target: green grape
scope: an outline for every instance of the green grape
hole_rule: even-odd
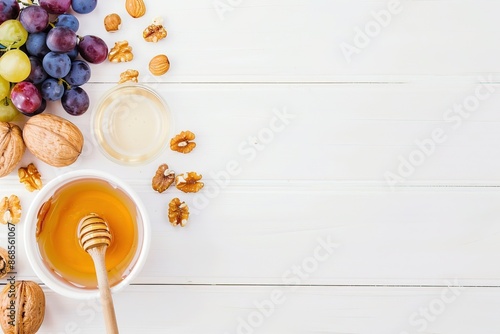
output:
[[[14,106],[9,98],[4,98],[0,103],[0,121],[4,122],[8,122],[13,121],[16,117],[20,115],[20,113]]]
[[[2,100],[9,95],[10,89],[10,82],[0,76],[0,100]]]
[[[23,45],[27,41],[28,33],[19,20],[11,19],[4,22],[0,26],[0,44],[7,48],[18,48]]]
[[[19,82],[25,80],[29,76],[31,69],[31,65],[30,61],[28,57],[25,53],[17,49],[13,49],[6,52],[0,59],[0,75],[5,79],[10,82]]]

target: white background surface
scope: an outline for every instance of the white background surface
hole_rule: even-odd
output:
[[[86,141],[84,152],[73,166],[55,169],[26,154],[21,164],[35,161],[46,182],[67,171],[92,167],[119,175],[135,188],[147,205],[154,233],[150,255],[144,269],[130,287],[114,296],[120,333],[340,333],[391,334],[437,333],[500,333],[499,239],[500,195],[500,98],[499,71],[500,47],[498,41],[500,2],[463,0],[412,1],[326,0],[222,0],[160,1],[146,0],[147,14],[141,19],[130,18],[121,1],[101,1],[93,14],[80,17],[80,33],[100,35],[110,45],[126,38],[135,50],[132,63],[94,65],[91,82],[85,85],[94,105],[101,95],[116,83],[121,72],[129,67],[141,71],[140,81],[149,83],[168,102],[175,119],[175,132],[188,129],[197,134],[197,148],[186,156],[168,150],[153,163],[138,167],[121,167],[101,156],[90,134],[90,112],[80,117],[65,116],[82,128]],[[104,326],[97,302],[66,299],[43,287],[47,298],[46,319],[39,333],[104,333]],[[204,175],[205,187],[198,195],[180,193],[174,188],[161,195],[151,191],[150,180],[159,164],[165,162],[178,172],[194,170]],[[186,228],[174,228],[167,222],[167,204],[174,195],[183,198],[193,210]],[[169,36],[155,45],[142,41],[142,31],[156,15],[164,17]],[[35,194],[26,192],[14,173],[0,180],[0,196],[18,193],[26,211]],[[165,52],[171,60],[171,70],[159,79],[146,74],[150,57]],[[26,261],[22,238],[18,237],[18,279],[37,279]],[[113,35],[104,31],[102,18],[113,11],[123,16],[122,29]],[[347,58],[340,47],[349,44],[358,51]],[[229,164],[237,166],[228,179],[221,177]],[[66,115],[55,103],[47,112]],[[359,30],[370,29],[371,36],[362,41]],[[399,176],[394,184],[386,181],[388,173]],[[31,222],[21,221],[17,235]],[[374,19],[386,15],[383,27]],[[284,122],[275,115],[289,115]],[[5,227],[0,242],[6,243]]]

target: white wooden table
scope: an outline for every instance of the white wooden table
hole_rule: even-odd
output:
[[[429,1],[323,0],[146,0],[147,15],[137,20],[126,15],[123,1],[101,1],[93,15],[79,16],[82,34],[100,35],[110,45],[126,38],[134,48],[135,58],[131,63],[94,65],[91,82],[85,85],[94,105],[105,90],[114,86],[121,71],[133,67],[141,72],[140,79],[158,91],[168,103],[174,116],[176,132],[188,129],[197,134],[197,149],[187,156],[168,151],[155,161],[141,167],[124,167],[109,161],[98,151],[89,132],[91,111],[80,117],[65,116],[82,128],[86,141],[84,152],[73,166],[55,169],[26,154],[21,164],[36,161],[45,183],[64,172],[89,167],[114,173],[128,182],[143,198],[152,219],[153,238],[150,254],[144,269],[131,286],[114,296],[120,333],[352,333],[381,334],[446,333],[500,333],[500,204],[500,42],[500,1],[446,0]],[[39,333],[104,333],[98,302],[66,299],[43,287],[47,297],[46,318]],[[181,195],[176,189],[160,195],[151,191],[150,180],[159,164],[165,162],[178,172],[194,170],[204,175],[205,188],[198,194]],[[167,221],[167,202],[180,194],[191,207],[192,215],[186,228],[173,228]],[[142,31],[156,15],[164,17],[169,36],[155,45],[142,41]],[[14,173],[0,180],[0,196],[18,193],[26,211],[35,194],[26,192]],[[171,70],[160,79],[147,75],[147,64],[152,55],[165,52],[171,60]],[[26,260],[22,237],[18,237],[18,279],[38,280]],[[123,19],[122,29],[114,34],[104,32],[103,16],[116,11]],[[56,104],[49,106],[49,113],[65,115]],[[22,221],[17,227],[20,236],[25,225],[33,222]],[[1,243],[6,243],[6,229],[2,229]]]

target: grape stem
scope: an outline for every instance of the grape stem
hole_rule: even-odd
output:
[[[59,84],[64,84],[66,87],[66,89],[70,89],[71,87],[71,86],[67,81],[62,78],[61,78],[58,80]]]
[[[30,6],[34,4],[33,1],[29,0],[17,0],[17,2],[25,6]]]

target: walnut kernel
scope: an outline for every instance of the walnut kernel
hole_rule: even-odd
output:
[[[152,24],[145,28],[143,32],[143,37],[147,42],[151,42],[155,43],[162,39],[163,39],[167,36],[167,32],[162,23],[162,19],[160,18],[155,18],[155,19]]]
[[[115,43],[114,47],[109,51],[108,57],[109,61],[116,63],[119,62],[127,62],[132,60],[133,58],[132,48],[133,47],[129,46],[128,41],[124,40],[125,41],[120,41]]]
[[[114,32],[120,29],[121,23],[122,23],[121,18],[118,14],[114,13],[107,15],[104,19],[104,24],[106,31],[110,32]]]
[[[10,271],[13,266],[9,264],[9,255],[7,250],[1,247],[0,248],[0,279],[4,278]]]
[[[16,224],[20,222],[22,209],[18,196],[14,195],[10,195],[10,197],[4,197],[0,202],[0,223],[5,224]]]
[[[189,217],[189,209],[186,203],[179,200],[179,198],[174,198],[170,201],[169,206],[168,215],[170,223],[174,226],[179,226],[184,227],[186,224]]]
[[[160,193],[161,193],[168,189],[170,186],[175,180],[175,172],[169,169],[167,164],[163,164],[158,167],[158,168],[155,175],[152,180],[152,188],[156,191]]]
[[[129,69],[120,74],[120,80],[118,81],[118,85],[119,84],[127,82],[132,82],[137,83],[138,81],[138,77],[139,73],[137,70]]]
[[[21,183],[23,183],[28,191],[32,192],[36,190],[41,190],[42,186],[41,176],[36,167],[32,162],[27,167],[23,167],[19,168],[18,173],[19,179]]]
[[[193,193],[197,192],[203,188],[204,184],[203,182],[200,182],[202,175],[200,175],[195,172],[188,172],[178,175],[177,175],[175,180],[177,189],[178,189],[186,193]]]
[[[196,146],[196,142],[191,141],[195,139],[195,134],[190,131],[183,131],[170,140],[170,148],[174,151],[176,151],[182,153],[187,153],[191,152]]]

